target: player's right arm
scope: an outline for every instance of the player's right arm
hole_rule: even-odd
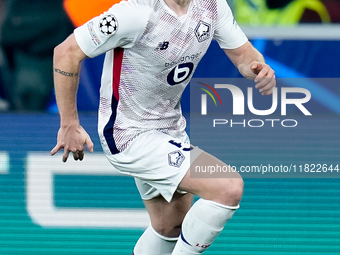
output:
[[[64,149],[63,160],[65,162],[70,152],[73,152],[74,158],[82,160],[84,153],[84,146],[86,143],[90,153],[93,149],[93,144],[89,136],[79,124],[78,114],[76,106],[76,95],[78,90],[80,65],[83,59],[87,57],[91,58],[99,55],[118,47],[127,48],[132,47],[142,34],[146,26],[149,14],[153,10],[146,4],[140,4],[136,1],[133,0],[129,1],[123,1],[118,4],[113,5],[108,11],[92,19],[83,25],[75,29],[74,33],[54,49],[54,79],[56,98],[61,120],[61,125],[58,134],[58,141],[56,146],[52,149],[51,154],[53,155],[61,149]],[[110,18],[110,25],[106,22]]]
[[[60,116],[60,128],[58,133],[57,144],[51,151],[51,155],[53,155],[61,149],[64,149],[63,162],[67,160],[69,153],[72,152],[75,160],[82,160],[84,155],[84,145],[87,144],[88,149],[91,153],[93,150],[93,144],[89,136],[86,132],[80,125],[78,117],[76,97],[79,81],[79,77],[80,65],[82,61],[86,56],[80,48],[75,39],[73,34],[55,48],[54,53],[53,65],[55,93]]]

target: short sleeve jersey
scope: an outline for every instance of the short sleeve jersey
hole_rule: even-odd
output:
[[[180,104],[181,95],[193,74],[199,62],[206,52],[212,40],[216,39],[222,49],[232,49],[240,47],[247,42],[247,38],[236,23],[226,0],[192,0],[185,15],[178,17],[166,4],[163,0],[127,0],[114,5],[106,13],[94,18],[75,30],[75,38],[80,47],[87,56],[93,57],[106,52],[103,70],[100,93],[99,120],[98,131],[105,153],[114,154],[124,150],[139,134],[152,130],[163,132],[176,137],[185,130],[186,122],[182,114]]]

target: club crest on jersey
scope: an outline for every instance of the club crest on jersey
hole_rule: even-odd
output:
[[[200,21],[196,27],[195,30],[195,34],[199,42],[202,42],[208,39],[209,39],[210,35],[210,24],[206,23],[207,22]]]
[[[118,28],[118,24],[117,20],[113,15],[109,14],[107,15],[106,15],[100,20],[99,24],[99,28],[102,34],[109,36],[115,34]]]
[[[177,150],[178,151],[174,151],[168,154],[168,162],[170,166],[178,167],[179,168],[183,162],[185,158],[185,157],[182,153],[181,151]]]

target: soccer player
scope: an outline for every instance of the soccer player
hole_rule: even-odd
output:
[[[75,160],[83,160],[85,143],[89,151],[93,152],[93,144],[89,136],[79,123],[76,105],[76,97],[80,64],[83,59],[106,53],[101,83],[98,128],[103,150],[111,164],[121,172],[135,178],[136,184],[150,216],[151,224],[140,238],[134,248],[134,255],[201,254],[210,246],[239,206],[243,191],[243,181],[239,174],[234,172],[226,173],[225,178],[190,178],[190,167],[197,165],[227,165],[197,147],[191,146],[185,130],[186,122],[181,112],[180,101],[181,95],[199,62],[207,50],[212,39],[216,39],[220,46],[245,78],[255,79],[255,87],[264,95],[270,95],[275,85],[274,71],[265,63],[263,57],[249,42],[235,21],[230,9],[225,0],[127,0],[114,5],[106,12],[76,29],[65,41],[55,48],[54,57],[54,71],[55,91],[61,119],[61,126],[59,130],[57,144],[51,151],[52,156],[60,149],[64,149],[63,159],[65,163],[71,151]],[[201,198],[192,206],[193,193]]]

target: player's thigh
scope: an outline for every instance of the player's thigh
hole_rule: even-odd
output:
[[[226,164],[220,160],[213,156],[203,151],[194,161],[191,165],[190,168],[182,180],[179,186],[179,189],[189,192],[198,196],[204,199],[210,200],[227,205],[238,205],[242,196],[243,192],[243,180],[241,176],[237,172],[232,169]],[[207,169],[211,166],[215,166],[219,165],[223,169],[229,169],[228,171],[207,175],[206,173],[200,177],[200,173],[191,174],[196,168],[198,165],[201,169],[203,168]]]
[[[167,202],[162,196],[158,196],[152,199],[148,200],[144,200],[144,203],[148,212],[149,213],[152,227],[160,234],[169,237],[178,237],[180,233],[181,227],[182,222],[186,214],[190,208],[192,204],[193,200],[193,195],[189,193],[182,194],[175,192],[171,201]]]

